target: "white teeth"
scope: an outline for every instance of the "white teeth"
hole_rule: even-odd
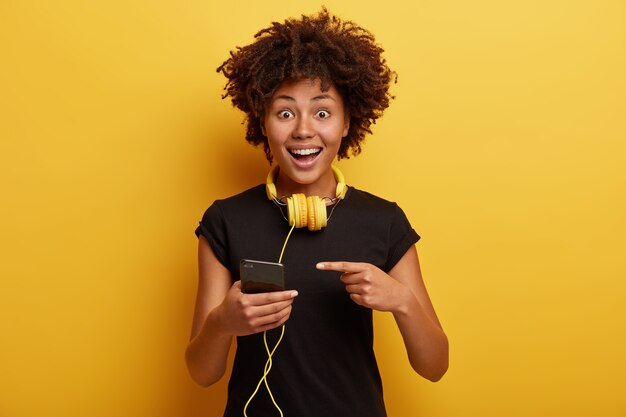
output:
[[[311,148],[309,149],[294,149],[290,150],[291,153],[299,155],[304,155],[302,156],[318,153],[320,152],[320,149],[316,148]]]

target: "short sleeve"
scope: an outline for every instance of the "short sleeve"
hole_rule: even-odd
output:
[[[420,237],[412,227],[402,209],[395,203],[389,231],[389,245],[388,256],[385,265],[385,271],[387,272],[391,270],[404,255],[410,247],[419,241]]]
[[[207,240],[216,257],[221,264],[228,268],[227,254],[228,252],[228,245],[226,235],[226,229],[223,214],[217,202],[214,202],[205,212],[198,226],[195,231],[196,237],[204,236]]]

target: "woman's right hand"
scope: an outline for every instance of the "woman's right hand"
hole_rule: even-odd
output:
[[[252,294],[243,293],[241,289],[241,281],[236,281],[228,291],[222,302],[216,309],[215,313],[218,326],[222,333],[234,336],[243,336],[261,332],[278,327],[285,323],[290,315],[294,298],[298,295],[297,291],[291,290]]]

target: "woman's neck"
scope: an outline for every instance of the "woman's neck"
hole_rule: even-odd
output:
[[[314,196],[334,198],[336,195],[336,190],[337,182],[333,173],[330,171],[313,183],[309,184],[303,184],[293,181],[286,176],[279,173],[276,182],[277,191],[279,196],[289,196],[297,193],[301,193],[307,196]]]

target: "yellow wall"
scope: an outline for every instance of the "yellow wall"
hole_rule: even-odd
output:
[[[390,416],[625,416],[626,288],[626,157],[626,3],[621,0],[441,1],[390,2],[331,0],[324,2],[335,13],[353,19],[375,32],[400,80],[393,90],[397,97],[358,158],[340,162],[350,184],[399,202],[424,240],[418,245],[429,290],[451,340],[451,368],[443,381],[432,385],[410,372],[398,333],[389,315],[377,315],[377,346]],[[274,20],[319,10],[318,1],[165,2],[153,1],[4,1],[0,6],[0,416],[219,416],[224,402],[225,381],[207,390],[194,386],[185,372],[183,353],[190,326],[196,281],[196,240],[192,230],[210,202],[262,181],[267,168],[260,149],[250,148],[242,139],[241,115],[219,98],[224,81],[215,71],[232,47],[250,42],[253,32]]]

